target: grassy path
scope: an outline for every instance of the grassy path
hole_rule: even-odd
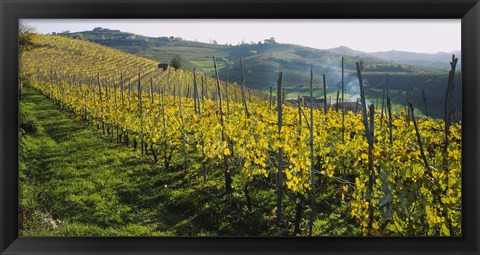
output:
[[[118,235],[124,236],[169,235],[207,235],[218,234],[221,217],[216,217],[219,209],[215,205],[207,206],[207,201],[214,201],[222,193],[213,186],[209,187],[191,185],[185,181],[197,178],[196,176],[182,176],[181,171],[173,172],[165,172],[150,159],[125,147],[108,140],[69,113],[58,109],[56,105],[35,91],[27,88],[20,102],[20,123],[31,119],[38,130],[33,133],[21,132],[19,149],[21,198],[20,205],[21,236],[41,235],[91,236]]]

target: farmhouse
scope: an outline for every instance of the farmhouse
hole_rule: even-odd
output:
[[[167,71],[168,65],[169,64],[164,64],[160,63],[159,65],[158,63],[158,68],[162,68],[164,72],[166,69]]]
[[[325,103],[325,101],[323,97],[313,97],[313,107],[316,108],[323,108]],[[311,97],[309,96],[302,96],[301,99],[302,102],[304,107],[310,107],[311,101]]]
[[[299,99],[295,98],[297,97],[286,97],[284,100],[285,103],[288,104],[292,105],[297,106],[298,102]],[[276,102],[275,100],[272,101]],[[274,96],[273,98],[275,98]]]
[[[341,102],[340,101],[338,108],[339,109],[343,109],[343,110],[346,114],[348,111],[352,111],[352,112],[356,113],[360,112],[362,108],[361,109],[361,105],[358,101],[356,102],[344,102],[343,106]],[[337,109],[337,105],[335,102],[332,107],[333,109]]]

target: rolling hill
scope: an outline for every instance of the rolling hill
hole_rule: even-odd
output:
[[[364,57],[372,57],[400,64],[412,65],[417,66],[423,66],[435,69],[447,70],[448,71],[450,67],[449,63],[453,54],[460,59],[457,65],[457,70],[461,69],[461,51],[448,52],[426,53],[421,53],[401,51],[392,50],[390,51],[383,51],[369,53],[361,51],[354,50],[349,48],[345,46],[339,46],[339,47],[328,49],[328,51],[339,54],[344,55]]]
[[[367,88],[366,95],[371,100],[382,99],[381,91],[385,85],[385,75],[389,73],[394,106],[402,108],[405,103],[407,93],[411,93],[414,104],[423,112],[424,106],[421,90],[425,90],[430,115],[441,119],[443,112],[443,102],[448,76],[448,69],[444,66],[452,58],[448,53],[426,54],[393,51],[389,52],[366,53],[343,47],[326,50],[317,49],[296,45],[278,43],[270,39],[253,44],[227,45],[210,44],[185,40],[173,36],[153,38],[104,28],[96,28],[90,31],[71,33],[61,33],[60,35],[91,41],[106,46],[151,59],[163,63],[168,63],[173,56],[180,55],[183,61],[183,68],[190,71],[195,67],[206,75],[213,76],[214,72],[212,61],[212,55],[217,56],[220,78],[226,81],[228,75],[228,80],[241,82],[240,57],[244,60],[245,86],[267,92],[276,85],[276,80],[279,72],[283,72],[287,97],[294,97],[307,93],[310,76],[309,72],[312,65],[314,72],[314,85],[317,97],[322,95],[323,81],[322,74],[326,74],[327,92],[333,102],[337,92],[341,87],[341,57],[345,57],[345,82],[349,100],[354,101],[358,96],[358,84],[355,67],[355,63],[361,61],[363,68],[362,74],[366,80]],[[456,74],[455,100],[455,109],[456,113],[461,113],[461,73]]]

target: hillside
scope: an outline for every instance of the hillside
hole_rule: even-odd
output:
[[[398,51],[394,50],[388,51],[371,52],[369,53],[361,51],[354,50],[349,48],[345,46],[338,46],[340,47],[332,48],[328,49],[328,51],[342,55],[365,57],[371,57],[378,58],[384,60],[393,62],[398,64],[402,64],[418,66],[422,66],[434,69],[449,70],[450,66],[449,62],[453,53],[459,58],[459,62],[457,65],[457,70],[461,70],[461,51],[456,51],[452,52],[422,53],[402,51]]]
[[[423,73],[434,74],[446,74],[445,70],[440,70],[432,68],[397,63],[383,60],[372,55],[360,54],[356,51],[346,48],[345,52],[338,52],[334,50],[322,50],[296,45],[278,43],[271,39],[252,44],[226,45],[209,44],[184,40],[175,36],[153,38],[102,28],[97,28],[93,30],[75,33],[63,33],[62,35],[91,41],[103,45],[152,59],[164,63],[168,63],[172,57],[177,54],[181,55],[184,60],[185,69],[189,70],[195,67],[204,69],[208,74],[213,75],[210,58],[215,55],[219,58],[224,58],[224,64],[220,68],[220,73],[226,75],[227,64],[232,70],[230,76],[232,80],[240,81],[238,60],[243,57],[247,72],[246,79],[250,81],[246,85],[254,88],[267,89],[271,86],[275,86],[275,74],[282,70],[285,74],[286,83],[296,87],[308,82],[310,65],[314,66],[315,72],[321,74],[326,73],[331,85],[337,86],[339,80],[333,72],[337,73],[342,55],[347,59],[346,72],[355,72],[355,61],[362,61],[367,66],[376,66],[368,71],[374,72],[407,73],[414,75]],[[450,56],[449,55],[446,59],[447,64]]]
[[[112,89],[117,88],[121,85],[133,95],[137,92],[138,77],[140,76],[141,91],[151,92],[149,90],[158,91],[163,88],[168,93],[189,97],[193,96],[193,73],[183,69],[176,70],[171,67],[164,71],[157,66],[158,62],[148,58],[141,57],[94,43],[83,40],[68,38],[63,36],[37,35],[35,39],[33,49],[24,56],[25,60],[21,62],[21,70],[27,70],[23,76],[40,76],[55,81],[63,79],[68,79],[73,82],[86,84],[90,86],[97,86],[98,82]],[[207,98],[214,99],[217,93],[217,80],[207,76],[201,70],[197,70],[196,74],[200,92]],[[240,101],[241,88],[235,83],[229,82],[229,92],[231,100]],[[247,89],[246,93],[250,101],[264,101],[263,94],[253,89]],[[221,81],[222,89],[225,85],[225,81]],[[210,55],[210,63],[214,62]]]
[[[341,236],[462,236],[461,210],[462,206],[461,177],[462,125],[417,115],[412,105],[407,111],[389,112],[388,117],[370,104],[368,114],[365,99],[362,95],[362,115],[347,107],[340,109],[314,106],[313,101],[304,101],[294,105],[279,99],[276,104],[251,91],[207,77],[199,72],[169,69],[159,70],[157,62],[86,41],[57,36],[36,36],[20,56],[19,91],[20,96],[19,117],[20,236]],[[284,49],[282,58],[287,62],[296,60]],[[362,62],[365,72],[377,68]],[[279,74],[278,83],[281,88],[282,78]]]
[[[343,47],[326,50],[321,50],[295,45],[277,43],[270,39],[255,44],[225,45],[209,44],[184,40],[173,36],[153,38],[104,28],[97,28],[93,30],[75,33],[64,33],[60,35],[87,40],[167,64],[173,56],[178,54],[182,57],[185,70],[191,70],[195,67],[210,77],[214,77],[214,71],[211,59],[212,55],[217,56],[220,79],[226,80],[228,67],[228,80],[241,82],[240,57],[244,60],[245,82],[247,87],[257,89],[267,93],[271,87],[275,87],[277,75],[281,70],[284,74],[284,80],[287,97],[294,97],[308,94],[309,74],[310,66],[314,67],[314,87],[319,88],[314,93],[317,97],[322,95],[323,82],[322,74],[326,74],[327,91],[331,101],[335,101],[337,91],[341,88],[341,57],[345,56],[345,80],[347,96],[347,100],[355,101],[359,97],[358,90],[358,81],[356,75],[355,62],[362,61],[364,76],[368,85],[366,95],[371,101],[382,97],[380,93],[385,85],[385,74],[389,74],[392,87],[392,102],[395,108],[404,108],[407,92],[413,95],[413,103],[424,113],[424,103],[418,92],[424,90],[428,98],[427,105],[429,109],[429,115],[438,118],[442,118],[445,92],[447,82],[448,72],[444,67],[452,57],[447,55],[432,55],[429,59],[424,56],[429,54],[405,53],[399,52],[395,55],[369,54]],[[461,73],[457,73],[454,102],[457,119],[461,119]],[[432,63],[444,58],[441,69],[424,63]],[[381,57],[395,57],[399,61],[381,59]],[[411,65],[414,62],[420,65]],[[408,60],[412,56],[412,61]],[[418,66],[424,64],[428,66]]]

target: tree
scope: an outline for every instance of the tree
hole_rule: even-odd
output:
[[[35,33],[35,29],[33,27],[20,23],[19,28],[19,49],[20,53],[31,48],[33,45],[33,38]]]
[[[34,41],[35,30],[33,27],[20,23],[19,26],[18,42],[19,44],[19,57],[22,58],[23,53],[26,51],[30,50],[32,48],[34,44],[33,39]],[[23,72],[22,73],[23,68],[23,64],[20,64],[19,69],[20,67],[20,74],[19,81],[20,79],[18,90],[20,99],[22,96],[22,90],[24,85],[28,83],[29,77],[25,76]],[[20,63],[24,63],[21,60]]]
[[[182,60],[180,56],[180,55],[176,54],[178,55],[173,56],[170,62],[170,66],[172,66],[176,70],[181,68],[182,66]]]
[[[72,37],[76,39],[83,40],[85,39],[83,35],[84,34],[78,33],[74,33]]]

